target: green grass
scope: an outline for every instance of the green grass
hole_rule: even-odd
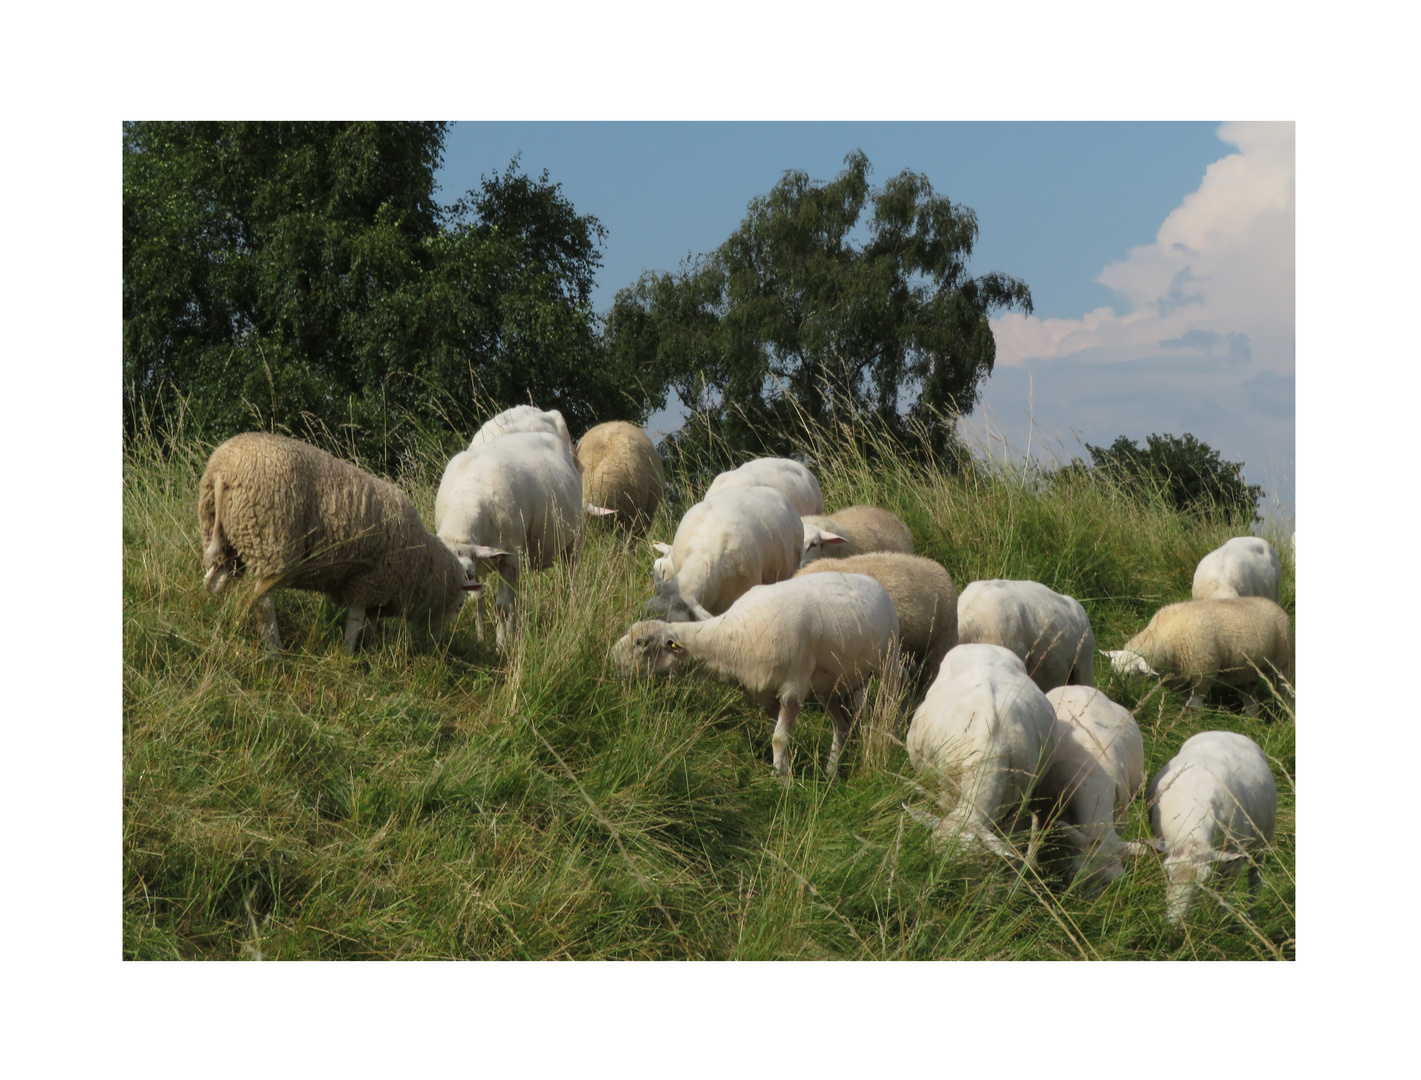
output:
[[[1257,740],[1273,761],[1281,799],[1276,846],[1266,864],[1257,923],[1200,900],[1182,932],[1165,924],[1161,864],[1150,855],[1093,901],[993,862],[963,863],[932,852],[927,833],[900,810],[916,793],[901,741],[909,715],[875,689],[871,718],[851,738],[837,785],[820,774],[832,727],[817,705],[805,708],[794,734],[794,782],[783,786],[768,770],[771,724],[732,689],[705,682],[622,681],[606,661],[608,648],[643,611],[653,553],[645,543],[630,550],[605,528],[591,528],[579,564],[525,577],[520,597],[523,625],[506,655],[476,640],[471,610],[433,650],[420,651],[397,620],[355,658],[341,652],[341,610],[317,595],[280,591],[275,600],[286,650],[277,660],[264,656],[246,588],[212,599],[202,591],[195,489],[210,447],[183,442],[166,454],[141,441],[125,457],[123,515],[124,955],[131,958],[824,959],[1291,959],[1294,955],[1294,728],[1291,702],[1270,699],[1257,719],[1241,716],[1235,699],[1187,713],[1179,695],[1096,664],[1100,687],[1138,714],[1151,775],[1197,730],[1235,729]],[[870,463],[858,441],[841,431],[808,443],[829,509],[861,501],[889,507],[910,524],[921,553],[942,561],[960,587],[982,577],[1033,578],[1082,601],[1102,649],[1120,646],[1163,603],[1187,598],[1196,561],[1234,532],[1137,505],[1086,479],[1054,488],[1035,475],[983,468],[955,477],[892,455]],[[428,515],[448,448],[431,447],[397,479]],[[649,537],[669,541],[684,505],[662,507]],[[1292,554],[1284,549],[1284,607],[1294,612]],[[1148,835],[1143,803],[1137,801],[1128,837]]]

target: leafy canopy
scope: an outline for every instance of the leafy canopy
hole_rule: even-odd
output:
[[[434,180],[448,127],[445,123],[125,123],[123,127],[123,342],[127,432],[146,414],[169,412],[182,400],[189,431],[214,440],[254,426],[308,434],[326,427],[366,455],[398,447],[421,429],[472,431],[489,409],[530,400],[562,410],[575,431],[603,419],[643,416],[664,401],[664,386],[641,390],[636,377],[607,360],[590,298],[605,231],[595,217],[579,214],[545,174],[530,179],[512,163],[447,208],[434,201]]]
[[[829,183],[812,182],[804,171],[788,171],[767,195],[752,200],[742,225],[716,250],[688,261],[677,274],[649,272],[617,295],[607,324],[611,354],[620,364],[668,373],[681,400],[697,413],[704,430],[686,436],[757,453],[787,453],[789,431],[799,424],[863,417],[910,446],[924,433],[939,451],[951,442],[950,413],[969,411],[993,365],[995,350],[988,314],[1003,307],[1032,311],[1028,286],[1001,273],[970,277],[965,267],[979,232],[975,213],[935,193],[926,176],[906,170],[876,189],[869,185],[869,159],[857,149],[845,158],[845,169]]]
[[[1148,503],[1159,499],[1169,506],[1207,521],[1249,523],[1262,520],[1255,512],[1264,488],[1243,482],[1243,464],[1223,461],[1219,453],[1187,432],[1182,436],[1148,434],[1144,449],[1125,436],[1118,437],[1108,448],[1085,444],[1095,470],[1111,478],[1136,500]],[[1065,471],[1081,471],[1086,466],[1077,459]]]

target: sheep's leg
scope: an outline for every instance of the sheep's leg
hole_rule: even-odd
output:
[[[345,623],[345,636],[344,649],[347,654],[354,654],[366,622],[365,607],[361,604],[354,604],[349,606]]]
[[[1243,715],[1251,717],[1257,716],[1260,708],[1260,704],[1254,693],[1250,690],[1242,688],[1241,692],[1244,702]]]
[[[773,767],[784,779],[789,777],[788,750],[788,743],[802,703],[790,696],[781,700],[777,716],[777,723],[772,737]]]
[[[511,635],[516,632],[515,590],[519,575],[519,566],[517,554],[505,558],[499,570],[500,581],[495,601],[496,637],[497,646],[501,649],[505,648]]]
[[[845,707],[843,700],[837,695],[832,695],[826,703],[826,709],[829,713],[834,725],[834,733],[832,747],[826,763],[826,770],[831,784],[837,777],[837,763],[853,725],[853,716]]]
[[[1249,919],[1256,921],[1261,887],[1261,867],[1255,862],[1251,862],[1248,871],[1248,877],[1250,897],[1250,904]]]
[[[278,628],[272,592],[269,591],[261,595],[258,601],[258,607],[261,617],[266,650],[272,654],[279,654],[283,648]]]
[[[1186,702],[1186,708],[1201,709],[1205,707],[1207,693],[1210,686],[1210,680],[1202,677],[1194,682],[1190,688],[1190,695]]]

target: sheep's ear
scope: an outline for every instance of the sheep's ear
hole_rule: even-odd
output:
[[[1208,857],[1211,861],[1224,862],[1229,862],[1246,857],[1242,852],[1225,852],[1214,850],[1209,853]]]
[[[494,559],[507,556],[511,553],[505,550],[481,545],[470,545],[469,548],[472,557],[483,559]]]
[[[849,542],[847,539],[839,535],[821,530],[819,540],[822,545],[834,545],[845,544]]]
[[[590,504],[585,504],[585,511],[589,516],[600,517],[610,516],[616,514],[615,510],[599,506],[595,506]]]
[[[672,545],[660,542],[651,542],[651,546],[662,556],[670,554],[672,550]]]
[[[485,587],[484,582],[467,581],[463,586],[464,591],[473,595],[476,599],[480,597]]]

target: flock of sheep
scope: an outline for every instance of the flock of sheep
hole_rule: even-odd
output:
[[[831,779],[871,678],[902,658],[926,690],[905,735],[909,761],[935,799],[937,813],[907,808],[942,843],[1023,859],[1010,839],[1031,824],[1026,860],[1040,855],[1092,892],[1124,873],[1122,859],[1152,847],[1164,855],[1169,919],[1179,921],[1211,872],[1227,883],[1246,862],[1256,902],[1260,861],[1273,833],[1277,796],[1268,761],[1252,739],[1219,730],[1196,734],[1152,781],[1147,796],[1154,840],[1126,842],[1117,835],[1144,783],[1144,738],[1131,714],[1094,688],[1095,637],[1081,604],[1034,581],[974,581],[958,594],[946,569],[916,554],[908,526],[885,509],[854,505],[826,517],[817,479],[793,460],[762,458],[720,475],[681,519],[671,544],[657,543],[647,621],[635,622],[611,650],[622,674],[701,674],[738,686],[774,720],[773,768],[788,776],[790,740],[798,712],[812,695],[835,725],[826,771]],[[485,586],[496,577],[495,628],[500,648],[514,625],[520,574],[577,556],[585,517],[609,515],[641,535],[662,499],[664,479],[658,454],[641,429],[625,421],[597,425],[574,446],[561,413],[521,405],[493,417],[447,465],[435,501],[435,533],[426,531],[411,500],[394,485],[298,440],[262,433],[239,434],[214,450],[200,483],[199,510],[206,587],[215,594],[238,573],[254,578],[268,649],[282,648],[271,593],[282,586],[320,591],[346,607],[345,648],[354,652],[368,624],[381,614],[405,617],[420,633],[439,634],[472,593],[481,640]],[[1289,618],[1278,605],[1279,557],[1266,540],[1238,536],[1200,561],[1190,601],[1165,606],[1120,650],[1104,653],[1117,670],[1147,673],[1183,686],[1198,708],[1215,681],[1238,688],[1254,713],[1253,689],[1263,678],[1292,679],[1293,649]],[[1044,846],[1041,815],[1056,824]]]

